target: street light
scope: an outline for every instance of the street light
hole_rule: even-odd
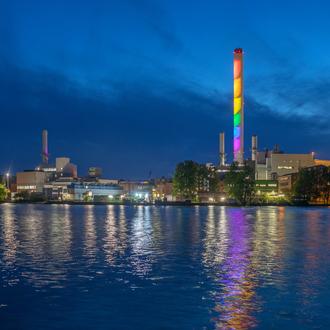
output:
[[[9,180],[10,174],[8,171],[6,174],[6,184],[8,190],[9,188]]]

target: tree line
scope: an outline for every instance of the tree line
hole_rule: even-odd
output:
[[[267,202],[266,193],[256,194],[256,183],[254,166],[250,163],[246,163],[242,166],[234,162],[229,168],[227,172],[222,179],[214,168],[189,160],[179,163],[176,168],[173,180],[173,194],[181,199],[189,200],[197,202],[199,193],[204,192],[214,193],[225,192],[230,199],[241,205],[249,205],[255,203],[262,204]],[[295,179],[291,192],[282,202],[290,202],[295,203],[298,201],[308,203],[319,201],[325,204],[330,204],[330,167],[320,166],[315,166],[307,168],[301,168],[297,174],[293,175]]]
[[[309,203],[314,202],[319,200],[325,204],[329,204],[330,200],[330,167],[322,166],[313,166],[315,167],[304,168],[300,169],[293,187],[293,193],[292,198],[298,200]]]

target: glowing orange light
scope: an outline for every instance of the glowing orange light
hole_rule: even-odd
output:
[[[239,78],[241,75],[241,71],[242,69],[241,65],[241,61],[238,59],[234,59],[234,79]]]

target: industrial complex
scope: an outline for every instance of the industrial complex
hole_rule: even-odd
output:
[[[42,140],[41,163],[33,169],[22,171],[13,176],[8,173],[2,179],[11,192],[11,197],[17,200],[26,198],[26,196],[52,201],[121,202],[127,201],[140,202],[175,201],[171,179],[160,179],[137,181],[128,181],[116,179],[106,179],[102,177],[102,169],[98,167],[90,167],[88,173],[84,176],[79,176],[77,167],[69,157],[56,157],[53,164],[50,159],[47,130],[42,130]],[[233,151],[232,160],[242,167],[248,164],[253,168],[257,193],[270,194],[274,196],[282,196],[290,192],[300,169],[318,166],[330,166],[330,161],[316,160],[313,153],[299,154],[291,154],[283,152],[278,146],[268,150],[258,150],[258,138],[255,134],[251,138],[251,155],[245,158],[244,145],[245,138],[244,133],[244,66],[243,61],[244,53],[242,48],[235,48],[233,56]],[[212,168],[222,179],[230,169],[230,165],[227,161],[225,146],[225,132],[220,132],[219,137],[219,164],[215,165],[208,163],[207,166]],[[224,201],[226,197],[222,182],[220,183],[218,193],[214,194],[208,191],[208,185],[204,183],[205,188],[200,192],[199,200],[209,202],[217,202]]]
[[[326,160],[318,160],[314,158],[314,153],[300,154],[291,154],[281,151],[277,144],[272,150],[258,150],[258,138],[256,134],[251,137],[251,157],[244,158],[244,87],[243,75],[244,71],[243,58],[244,54],[242,48],[237,48],[234,50],[233,69],[233,79],[234,83],[233,90],[233,159],[240,165],[244,165],[247,161],[254,169],[257,191],[268,193],[275,195],[282,195],[291,191],[296,177],[300,169],[318,166],[330,166],[330,161]],[[228,171],[230,165],[226,163],[225,140],[225,133],[221,132],[219,136],[219,156],[220,160],[218,169],[219,173]]]

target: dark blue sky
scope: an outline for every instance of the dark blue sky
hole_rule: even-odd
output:
[[[48,128],[51,157],[68,156],[78,165],[79,174],[83,175],[89,166],[101,166],[108,177],[146,178],[151,170],[152,176],[171,175],[177,162],[187,159],[194,159],[201,162],[218,162],[218,132],[225,130],[227,151],[231,156],[232,120],[232,52],[235,47],[243,47],[245,52],[245,95],[246,155],[250,149],[250,137],[253,132],[258,135],[260,148],[271,147],[277,142],[287,152],[316,152],[318,158],[330,158],[330,42],[330,21],[328,17],[330,6],[329,1],[251,1],[191,0],[45,1],[1,0],[0,5],[0,100],[2,135],[0,169],[4,172],[10,164],[12,171],[35,167],[40,161],[41,129]]]

